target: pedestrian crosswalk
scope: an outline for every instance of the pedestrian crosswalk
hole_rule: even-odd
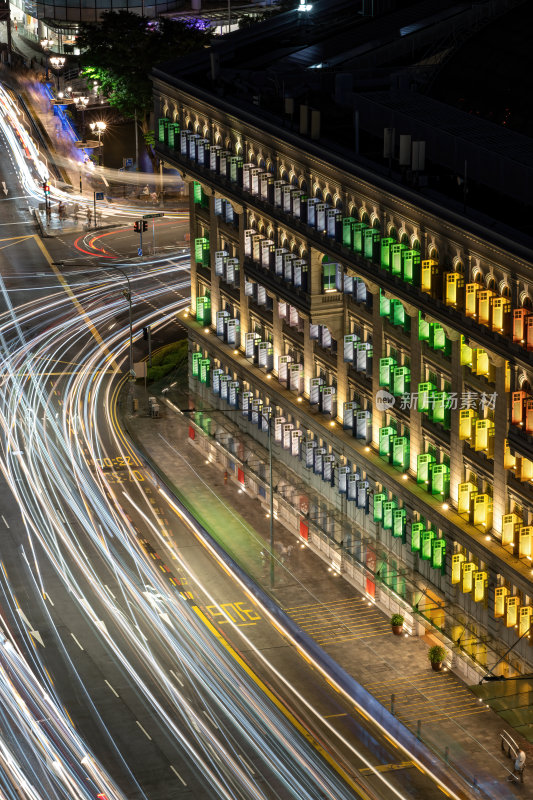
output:
[[[284,609],[298,625],[319,644],[324,647],[331,645],[345,643],[362,639],[368,639],[390,635],[390,625],[376,609],[374,605],[359,597],[352,597],[328,603],[321,603]]]
[[[348,646],[350,652],[350,643],[365,645],[365,658],[361,661],[360,673],[354,660],[350,661],[352,674],[380,703],[390,710],[405,724],[412,729],[427,722],[443,722],[450,719],[459,722],[464,718],[482,715],[490,710],[486,704],[473,695],[463,683],[450,672],[437,673],[431,670],[428,662],[427,669],[421,668],[420,653],[414,653],[406,641],[407,650],[395,648],[393,656],[386,638],[391,636],[390,623],[367,598],[355,596],[326,603],[311,603],[303,606],[289,607],[285,610],[301,629],[326,650],[330,648],[333,655],[338,656],[338,645]],[[371,664],[367,661],[370,653],[373,657]]]

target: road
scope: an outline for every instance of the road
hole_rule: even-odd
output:
[[[178,254],[147,261],[124,261],[121,256],[132,251],[129,230],[110,233],[102,249],[100,235],[67,235],[45,242],[28,230],[27,209],[7,200],[7,233],[0,242],[2,379],[0,405],[3,446],[0,504],[5,528],[1,545],[5,636],[20,647],[46,692],[56,695],[86,742],[109,795],[116,783],[128,798],[212,797],[235,798],[434,798],[443,793],[433,779],[415,769],[383,773],[378,766],[397,763],[403,756],[371,722],[353,717],[336,724],[328,721],[347,711],[347,704],[279,632],[260,603],[253,606],[242,586],[200,542],[148,469],[140,464],[119,429],[114,409],[127,364],[128,331],[124,281],[113,263],[128,271],[134,298],[136,339],[144,325],[151,324],[162,341],[182,334],[175,315],[189,296],[186,261]],[[5,182],[8,196],[23,196],[19,163],[0,161],[0,183]],[[236,607],[251,624],[221,627],[227,602]],[[144,345],[135,344],[135,361],[144,355]],[[19,222],[25,233],[14,239],[12,233]],[[54,759],[47,765],[53,778]]]

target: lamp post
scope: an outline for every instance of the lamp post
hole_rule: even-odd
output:
[[[52,67],[56,72],[57,82],[57,91],[59,95],[60,83],[60,74],[66,62],[66,58],[61,56],[52,56],[49,60]]]
[[[39,41],[45,53],[46,69],[46,75],[45,80],[48,81],[49,75],[49,65],[48,54],[53,44],[53,39],[44,38]]]
[[[122,268],[113,264],[109,264],[105,266],[109,266],[112,267],[121,273],[127,282],[127,289],[123,289],[123,296],[128,300],[129,306],[129,369],[130,377],[134,379],[135,375],[133,364],[133,340],[132,317],[132,297],[130,280],[126,272]]]
[[[89,122],[89,126],[92,132],[96,132],[98,136],[99,160],[99,165],[103,166],[103,146],[101,140],[101,136],[105,131],[107,127],[106,123],[103,121]]]
[[[81,135],[81,140],[84,141],[85,133],[85,124],[84,117],[85,109],[89,102],[89,98],[86,96],[79,96],[74,98],[76,109],[80,108],[82,116]]]

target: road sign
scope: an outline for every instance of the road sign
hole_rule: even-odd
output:
[[[104,192],[95,192],[95,200],[100,200],[98,201],[104,200]]]
[[[148,219],[159,218],[164,216],[164,212],[159,212],[157,213],[147,214],[142,217],[144,220]]]
[[[140,247],[138,247],[138,256],[142,256],[143,254],[142,248]]]
[[[127,167],[132,167],[133,165],[133,158],[125,158],[124,161],[124,166]]]

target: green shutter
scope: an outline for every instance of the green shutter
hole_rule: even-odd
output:
[[[386,496],[384,493],[374,494],[373,515],[374,522],[381,522],[383,519],[383,506],[386,500]]]

